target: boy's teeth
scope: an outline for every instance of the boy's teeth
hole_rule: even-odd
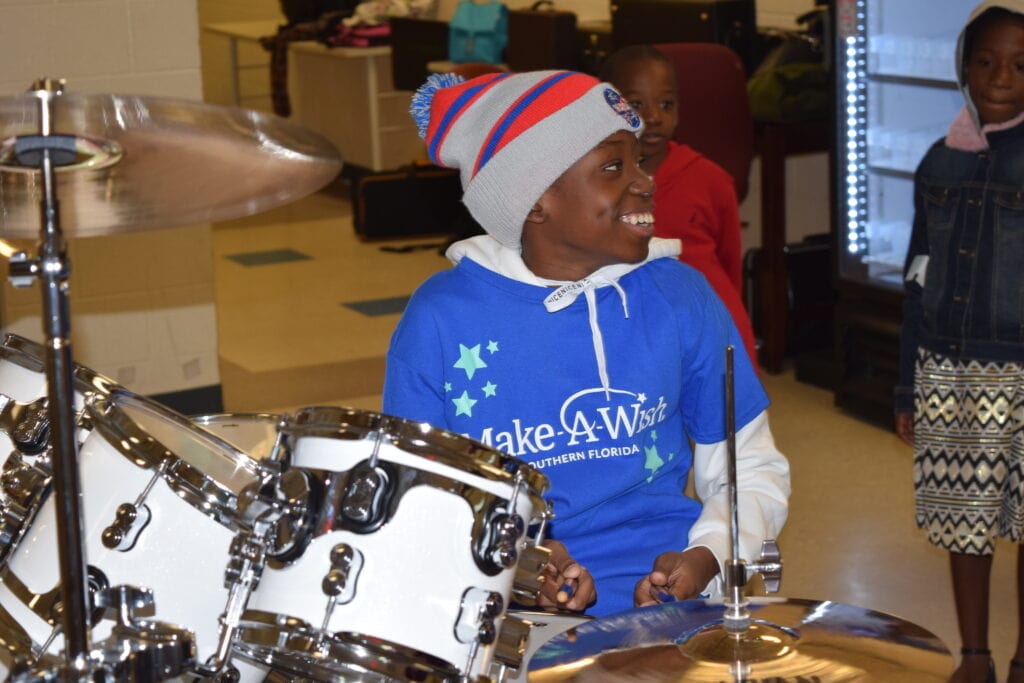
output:
[[[649,212],[643,212],[641,213],[636,213],[623,216],[622,220],[633,225],[648,225],[653,223],[653,214]]]

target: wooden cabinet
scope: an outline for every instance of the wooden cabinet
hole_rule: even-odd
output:
[[[290,45],[288,56],[288,87],[293,111],[291,119],[326,136],[338,147],[346,166],[357,166],[373,170],[385,170],[408,164],[426,153],[409,111],[412,92],[395,90],[392,85],[391,66],[391,48],[387,46],[360,48],[338,47],[332,49],[316,42],[297,42]]]

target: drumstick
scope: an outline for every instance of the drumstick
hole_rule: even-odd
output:
[[[677,601],[677,597],[673,594],[665,591],[658,591],[658,598],[661,603],[673,602]]]
[[[574,591],[572,585],[568,583],[564,583],[560,588],[556,595],[557,602],[562,603],[566,603],[573,597]]]

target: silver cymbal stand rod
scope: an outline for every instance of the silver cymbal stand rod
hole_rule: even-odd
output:
[[[741,558],[739,546],[738,496],[736,453],[734,372],[734,346],[728,345],[725,350],[726,359],[725,370],[725,398],[727,453],[728,492],[730,507],[730,526],[731,558],[726,562],[725,589],[725,598],[726,610],[723,620],[724,628],[731,633],[742,633],[749,627],[751,620],[744,591],[748,578],[745,564]]]
[[[80,492],[73,404],[73,365],[71,357],[70,324],[67,283],[70,266],[66,258],[65,244],[59,225],[59,209],[56,196],[53,163],[50,150],[43,146],[41,163],[44,194],[41,204],[43,227],[38,273],[43,289],[43,326],[46,337],[46,362],[53,459],[55,501],[57,506],[56,525],[62,586],[62,618],[67,664],[72,670],[82,672],[88,670],[89,636],[87,626],[88,600]],[[61,93],[62,87],[50,81],[37,81],[32,88],[40,103],[41,136],[51,136],[53,99]]]

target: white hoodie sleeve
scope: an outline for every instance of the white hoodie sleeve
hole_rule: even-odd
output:
[[[736,467],[740,556],[742,560],[752,561],[759,558],[762,540],[775,538],[787,520],[790,477],[788,460],[776,447],[770,430],[766,412],[762,412],[736,433]],[[728,490],[728,441],[695,445],[693,470],[695,489],[703,504],[702,512],[690,531],[688,547],[706,546],[719,562],[720,573],[705,589],[704,594],[716,596],[723,592],[725,563],[731,556],[730,529],[731,511]]]

